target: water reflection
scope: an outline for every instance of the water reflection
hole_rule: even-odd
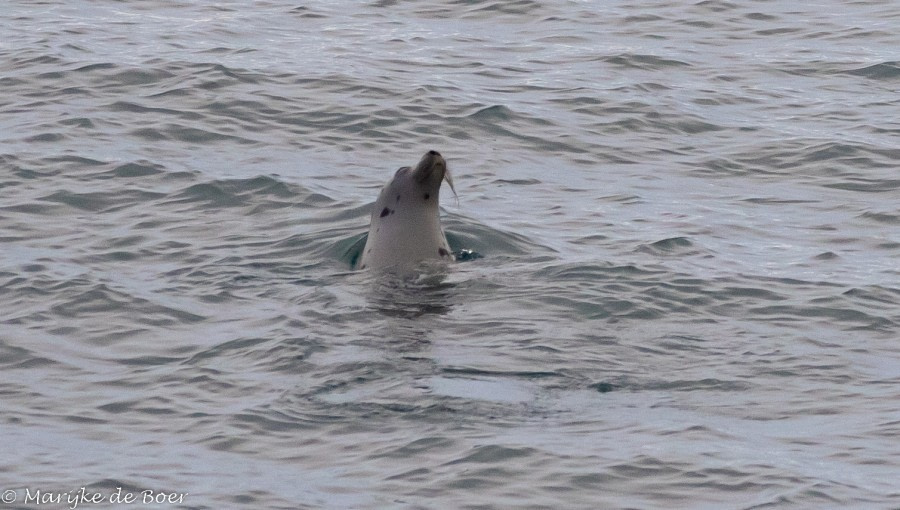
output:
[[[455,293],[456,284],[447,282],[448,270],[446,264],[437,263],[420,266],[425,272],[393,273],[383,273],[375,275],[373,284],[369,292],[368,301],[372,308],[385,316],[406,319],[416,319],[426,316],[437,316],[444,315],[450,311]]]

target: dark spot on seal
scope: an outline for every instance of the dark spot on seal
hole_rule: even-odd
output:
[[[429,150],[428,154],[434,156],[440,156],[440,153],[434,150]]]
[[[444,257],[448,256],[449,254],[449,252],[444,248],[442,247],[438,249],[439,256]]]
[[[390,208],[385,207],[380,214],[381,219],[382,218],[386,216],[392,212],[388,209]]]
[[[359,268],[361,269],[365,269],[366,267],[366,265],[364,264]]]
[[[429,193],[425,193],[424,195],[424,199],[427,200],[430,198],[430,194]]]
[[[396,212],[396,208],[395,210],[391,210],[390,213],[392,215]]]
[[[396,201],[398,204],[401,198],[401,195],[398,194],[396,198]]]

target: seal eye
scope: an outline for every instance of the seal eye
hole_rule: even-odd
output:
[[[429,193],[425,193],[424,195],[424,199],[427,200],[430,198],[430,194]]]
[[[428,154],[434,156],[440,156],[440,153],[434,150],[429,150]]]
[[[389,208],[386,207],[381,211],[380,216],[382,218],[386,216],[391,212]]]

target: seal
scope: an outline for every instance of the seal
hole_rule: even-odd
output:
[[[454,260],[440,223],[439,202],[439,192],[443,181],[446,180],[455,194],[452,180],[446,162],[439,152],[431,150],[426,153],[415,167],[402,167],[398,169],[392,179],[381,191],[372,211],[368,238],[359,263],[359,269],[383,269],[393,267],[410,267],[424,260],[433,259]]]

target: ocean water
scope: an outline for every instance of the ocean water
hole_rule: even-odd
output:
[[[80,508],[429,509],[900,508],[900,5],[896,2],[534,1],[222,2],[54,0],[4,3],[0,26],[0,508]],[[395,171],[433,148],[446,156],[459,194],[442,193],[443,220],[453,248],[481,256],[404,280],[352,269],[378,190]]]

